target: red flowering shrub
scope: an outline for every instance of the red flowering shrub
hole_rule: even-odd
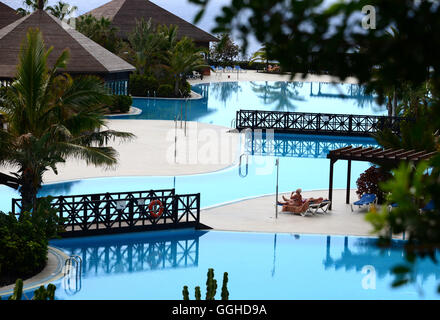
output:
[[[371,193],[376,195],[378,199],[378,204],[383,203],[385,196],[384,192],[379,188],[379,183],[388,180],[391,176],[390,172],[385,172],[379,168],[372,166],[363,173],[359,177],[356,182],[357,186],[357,190],[356,192],[360,198],[363,194],[367,193]]]

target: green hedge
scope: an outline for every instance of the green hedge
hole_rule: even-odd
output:
[[[110,113],[128,113],[130,110],[131,105],[132,107],[132,98],[131,96],[117,95],[113,95],[112,98],[112,104],[108,106]]]
[[[18,278],[27,278],[34,275],[42,270],[46,265],[48,250],[48,240],[56,236],[59,223],[61,222],[57,216],[56,210],[51,208],[50,203],[50,199],[41,199],[36,211],[32,213],[27,212],[21,213],[19,220],[12,213],[6,214],[0,211],[0,286],[7,285],[14,282]]]
[[[172,85],[168,84],[163,84],[159,86],[158,93],[157,92],[158,97],[174,97],[174,89]]]
[[[146,97],[144,96],[153,96],[154,92],[157,92],[159,87],[159,83],[157,79],[152,75],[145,75],[133,74],[130,76],[129,91],[132,96]]]
[[[134,74],[130,76],[129,91],[132,96],[145,97],[153,97],[153,96],[165,98],[175,98],[179,97],[174,94],[174,83],[172,79],[164,78],[159,81],[152,75],[144,75]],[[182,94],[186,97],[190,95],[191,90],[191,86],[187,80],[181,84],[181,88]]]

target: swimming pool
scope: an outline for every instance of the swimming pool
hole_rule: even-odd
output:
[[[248,167],[244,158],[241,167],[237,165],[219,171],[203,174],[176,176],[138,177],[119,177],[87,179],[44,185],[38,196],[48,196],[116,192],[122,192],[142,190],[175,188],[177,194],[188,194],[201,193],[201,207],[205,208],[241,199],[275,193],[276,183],[276,171],[274,166],[276,158],[280,159],[279,192],[288,192],[300,187],[304,190],[324,190],[328,188],[329,166],[329,160],[325,158],[329,150],[350,145],[359,146],[376,146],[375,140],[368,138],[356,138],[294,135],[286,134],[278,134],[271,141],[271,149],[268,141],[264,138],[259,139],[255,137],[252,142],[245,145],[246,154],[249,154]],[[335,164],[334,170],[334,188],[346,188],[347,161],[340,161]],[[4,186],[0,186],[0,210],[11,210],[11,198],[19,198],[18,193]],[[368,168],[369,164],[365,162],[353,162],[351,187],[356,189],[356,180],[359,174]]]
[[[182,114],[187,120],[226,126],[231,126],[231,121],[235,119],[237,109],[302,112],[331,113],[373,115],[382,115],[386,113],[386,108],[377,104],[372,95],[365,95],[363,87],[351,84],[338,84],[307,82],[291,82],[281,81],[275,82],[261,81],[253,82],[226,82],[199,84],[192,86],[192,90],[200,94],[203,99],[191,100],[186,103],[180,100],[162,99],[153,99],[133,98],[133,105],[142,110],[142,114],[130,116],[113,116],[112,119],[138,119],[173,120]]]
[[[164,232],[142,233],[72,239],[52,240],[51,245],[58,247],[68,254],[79,254],[84,261],[81,281],[66,283],[62,280],[57,283],[57,299],[181,299],[182,286],[189,285],[192,298],[195,285],[200,285],[203,290],[208,268],[215,267],[216,279],[220,282],[224,271],[229,272],[230,299],[438,299],[435,290],[439,274],[435,265],[426,260],[419,263],[417,269],[419,285],[423,287],[425,295],[421,296],[416,287],[391,289],[390,268],[402,260],[401,242],[397,241],[392,249],[382,252],[374,244],[374,240],[366,238],[331,236],[181,230]],[[275,193],[275,159],[280,158],[279,192],[287,192],[299,187],[305,190],[327,189],[329,172],[328,151],[349,145],[360,146],[376,146],[372,138],[337,137],[277,134],[271,143],[264,137],[253,137],[250,143],[245,144],[245,150],[249,157],[249,165],[235,166],[211,173],[185,176],[137,177],[120,177],[82,180],[44,185],[39,195],[61,195],[175,188],[177,193],[201,193],[201,208],[251,197]],[[384,109],[376,105],[371,97],[362,95],[361,87],[347,85],[331,86],[324,84],[278,82],[250,83],[201,84],[193,88],[204,97],[187,104],[187,120],[230,126],[237,109],[252,109],[365,114],[384,114]],[[120,117],[131,119],[162,119],[173,120],[184,106],[181,101],[165,100],[135,99],[134,104],[144,110],[140,116]],[[346,166],[345,160],[335,163],[334,188],[345,188]],[[19,195],[7,187],[0,186],[0,210],[10,210],[11,199]],[[359,174],[369,167],[369,163],[353,162],[352,167],[352,189]],[[370,279],[374,273],[376,280],[372,289]]]
[[[375,140],[368,138],[315,136],[288,134],[278,134],[270,141],[263,137],[253,137],[251,142],[246,141],[244,152],[249,155],[249,167],[233,167],[215,172],[188,176],[132,177],[123,177],[87,179],[44,185],[38,196],[52,196],[96,193],[175,188],[177,193],[201,193],[201,204],[202,208],[229,202],[240,199],[275,193],[275,159],[280,157],[280,171],[279,188],[280,192],[288,192],[299,187],[305,190],[328,189],[329,164],[326,155],[328,151],[350,145],[357,146],[376,146]],[[255,108],[263,110],[275,110],[365,114],[383,114],[386,109],[376,104],[372,96],[364,95],[362,87],[358,85],[278,81],[280,82],[225,82],[194,85],[192,89],[204,97],[187,103],[187,120],[230,126],[237,109]],[[134,105],[142,109],[143,113],[137,116],[123,116],[112,118],[137,119],[161,119],[174,120],[184,106],[183,101],[164,99],[134,99]],[[19,194],[8,187],[0,186],[0,210],[7,211],[11,210],[11,198],[19,198]],[[334,188],[346,188],[346,161],[340,161],[335,164]],[[351,188],[356,188],[356,180],[360,173],[369,167],[369,163],[353,162]]]
[[[372,238],[314,235],[179,230],[175,231],[138,233],[119,235],[57,240],[51,241],[51,245],[58,247],[68,254],[78,254],[83,260],[81,281],[76,281],[73,272],[71,281],[61,280],[57,284],[56,299],[145,299],[150,300],[173,299],[181,300],[183,285],[189,286],[191,300],[194,299],[194,287],[200,285],[204,297],[207,269],[213,267],[220,289],[223,273],[228,271],[230,299],[281,299],[437,299],[436,286],[440,278],[440,269],[428,259],[417,262],[417,284],[397,289],[391,288],[393,276],[389,273],[392,267],[402,262],[402,241],[395,241],[392,248],[384,250],[379,249]],[[221,294],[218,288],[216,299]]]

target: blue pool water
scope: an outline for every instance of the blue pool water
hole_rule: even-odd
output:
[[[250,155],[247,176],[244,159],[241,170],[238,165],[220,171],[204,174],[176,176],[144,177],[122,177],[87,179],[69,182],[44,185],[39,196],[53,195],[66,195],[90,193],[120,192],[157,189],[164,189],[175,188],[178,194],[186,194],[201,193],[201,204],[202,208],[245,198],[275,193],[276,173],[274,165],[276,158],[280,158],[280,165],[279,188],[280,192],[288,192],[300,187],[304,190],[328,189],[329,161],[326,156],[329,150],[351,145],[375,145],[374,140],[369,138],[356,138],[292,135],[275,135],[274,140],[278,147],[271,150],[261,146],[261,140],[244,148]],[[335,163],[334,172],[334,188],[346,188],[347,164],[345,160]],[[0,209],[8,211],[11,207],[11,197],[19,198],[18,194],[9,188],[0,186]],[[363,162],[353,162],[351,187],[356,189],[356,180],[360,173],[368,168],[370,164]]]
[[[201,285],[203,295],[207,269],[215,267],[216,277],[220,284],[223,272],[229,272],[230,299],[437,299],[436,286],[439,281],[439,269],[427,259],[417,264],[417,285],[394,289],[390,287],[393,278],[390,272],[392,267],[402,261],[404,252],[398,240],[392,249],[380,251],[372,239],[353,237],[333,236],[181,230],[175,231],[142,233],[72,239],[54,240],[50,243],[67,253],[81,256],[84,262],[81,281],[62,279],[57,284],[57,299],[180,299],[183,286],[188,284],[192,299],[195,286]],[[287,192],[300,187],[304,190],[327,189],[329,173],[328,151],[350,145],[359,146],[376,146],[374,140],[369,138],[337,137],[277,134],[272,141],[256,135],[245,141],[245,149],[249,157],[248,167],[238,165],[215,172],[200,175],[148,177],[123,177],[91,179],[44,185],[39,195],[61,195],[175,188],[177,193],[201,193],[201,206],[206,207],[245,198],[274,193],[276,177],[275,160],[280,159],[279,191]],[[230,126],[237,109],[251,109],[362,114],[384,114],[384,109],[374,103],[374,98],[363,95],[359,86],[279,82],[233,82],[197,85],[194,89],[204,97],[187,104],[187,120]],[[144,111],[141,115],[120,118],[173,120],[184,107],[183,102],[170,100],[135,99],[134,104]],[[334,188],[345,188],[347,164],[345,160],[335,163]],[[7,187],[0,186],[0,210],[10,211],[11,199],[19,195]],[[362,162],[353,162],[351,187],[356,188],[356,179],[370,164]],[[375,276],[374,289],[371,281]]]
[[[287,82],[283,81],[273,82],[258,81],[254,82],[229,82],[200,84],[192,87],[193,91],[199,93],[204,98],[197,100],[192,100],[186,104],[180,101],[165,99],[147,99],[135,98],[132,104],[142,110],[142,114],[134,116],[124,116],[112,117],[112,119],[140,119],[173,120],[182,113],[185,120],[185,109],[187,120],[226,126],[231,126],[231,121],[235,118],[237,110],[242,109],[329,113],[374,115],[381,115],[386,113],[386,109],[382,106],[377,105],[373,96],[363,94],[363,88],[357,85],[302,82]]]
[[[254,137],[253,143],[247,143],[245,149],[250,158],[246,177],[241,177],[237,166],[216,172],[192,176],[130,177],[87,179],[69,182],[44,185],[39,196],[132,191],[168,188],[176,188],[177,193],[201,193],[201,206],[205,207],[241,199],[275,192],[276,171],[274,165],[276,158],[280,157],[280,171],[279,190],[284,193],[300,187],[304,190],[321,189],[328,189],[329,162],[326,158],[327,151],[350,145],[359,146],[376,145],[373,139],[361,138],[291,135],[275,135],[274,141],[275,149],[255,147],[264,144],[267,139]],[[365,114],[383,114],[385,109],[377,105],[372,96],[364,95],[362,87],[355,85],[337,85],[322,83],[280,82],[225,82],[195,85],[193,89],[204,97],[187,103],[187,120],[230,126],[237,109],[252,109]],[[173,120],[185,108],[183,102],[174,100],[135,99],[133,103],[144,111],[141,115],[120,117],[131,119],[160,119]],[[0,210],[7,211],[11,210],[11,198],[18,198],[19,194],[7,187],[0,185]],[[346,188],[346,161],[340,161],[335,164],[334,188]],[[356,180],[360,173],[368,168],[368,163],[354,162],[352,166],[352,188],[356,188]],[[247,169],[242,167],[242,174]]]
[[[396,240],[392,249],[381,250],[375,244],[375,240],[367,238],[336,236],[284,234],[182,230],[175,231],[141,233],[73,239],[54,240],[50,243],[69,254],[79,255],[83,260],[81,281],[76,281],[74,272],[69,283],[67,279],[57,282],[56,299],[182,299],[181,291],[184,285],[188,286],[193,300],[195,286],[200,286],[204,297],[207,269],[214,268],[219,287],[217,294],[219,298],[223,272],[228,272],[230,299],[437,299],[436,286],[440,280],[440,269],[427,259],[416,264],[417,284],[395,289],[390,288],[393,278],[389,269],[403,261],[401,242]]]

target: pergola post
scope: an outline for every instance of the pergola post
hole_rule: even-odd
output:
[[[330,162],[329,196],[329,200],[333,201],[333,171],[334,163],[338,160],[348,160],[347,173],[346,203],[349,204],[350,200],[351,164],[352,161],[362,161],[376,163],[378,162],[395,164],[401,161],[410,161],[417,162],[430,159],[438,154],[437,150],[434,152],[398,149],[386,149],[360,146],[360,147],[347,146],[336,150],[332,150],[326,155]],[[329,205],[329,210],[331,210],[332,204]]]
[[[346,198],[346,204],[349,204],[350,202],[350,193],[351,175],[351,160],[348,160],[347,173],[347,181]]]
[[[332,210],[332,206],[333,190],[333,181],[334,163],[338,160],[332,159],[330,159],[330,165],[329,190],[329,196],[330,204],[328,210]]]

